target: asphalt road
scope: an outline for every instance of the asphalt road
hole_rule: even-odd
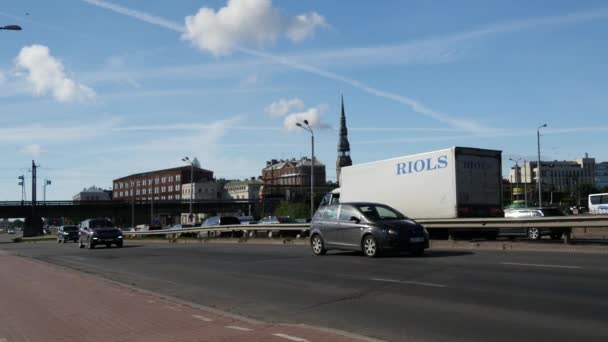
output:
[[[322,257],[314,257],[306,246],[272,245],[139,243],[127,241],[126,248],[81,250],[74,244],[59,244],[52,242],[0,244],[0,249],[99,275],[128,284],[257,319],[273,322],[304,323],[338,329],[392,341],[428,340],[437,341],[607,341],[608,337],[608,266],[606,254],[434,250],[423,258],[403,257],[390,257],[371,259],[352,253],[331,253]]]

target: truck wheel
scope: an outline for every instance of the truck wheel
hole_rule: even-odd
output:
[[[529,228],[527,232],[527,235],[529,239],[534,240],[539,240],[541,237],[540,230],[537,228]]]
[[[326,254],[327,251],[324,246],[324,242],[320,235],[314,235],[311,239],[311,246],[312,250],[315,255],[322,255]]]
[[[378,246],[376,239],[371,235],[366,235],[363,240],[362,247],[364,254],[368,257],[373,258],[378,256],[379,255]]]

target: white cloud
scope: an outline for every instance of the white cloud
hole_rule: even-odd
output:
[[[0,84],[2,84],[6,82],[7,78],[4,72],[0,69]]]
[[[39,157],[43,151],[40,145],[36,144],[29,144],[31,145],[27,145],[20,150],[20,154],[21,153],[28,155],[32,157]]]
[[[300,41],[313,33],[316,28],[326,26],[325,18],[314,12],[300,15],[294,17],[286,16],[272,6],[272,0],[228,0],[227,5],[216,11],[210,8],[203,7],[194,15],[185,17],[185,31],[181,38],[190,41],[198,48],[216,55],[226,55],[234,51],[239,45],[252,42],[257,44],[272,43],[284,34],[294,42]]]
[[[95,99],[95,92],[89,87],[77,83],[66,76],[63,64],[51,55],[48,47],[41,45],[30,45],[22,48],[15,61],[17,67],[25,72],[25,77],[35,95],[39,96],[49,94],[49,93],[57,100],[61,102],[88,101]]]
[[[291,99],[281,99],[277,101],[273,102],[265,108],[265,112],[274,117],[281,117],[285,115],[290,111],[294,109],[304,109],[304,102],[300,99],[296,97]]]
[[[295,124],[299,123],[303,123],[304,120],[307,120],[309,125],[313,128],[326,128],[330,127],[322,122],[322,114],[326,109],[326,105],[318,105],[320,106],[310,108],[304,112],[300,112],[294,113],[287,115],[284,119],[284,128],[288,130],[294,130],[301,129]]]

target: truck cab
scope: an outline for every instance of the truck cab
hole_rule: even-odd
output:
[[[329,192],[324,195],[319,206],[320,207],[339,203],[340,195],[340,188],[336,188]]]

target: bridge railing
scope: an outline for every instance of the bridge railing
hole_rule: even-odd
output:
[[[495,218],[428,219],[416,220],[427,229],[444,229],[449,231],[458,230],[491,230],[495,231],[501,228],[529,228],[533,227],[568,228],[608,228],[608,215],[602,215],[592,216],[527,218],[519,219]],[[242,232],[246,233],[262,231],[278,232],[279,231],[292,231],[308,233],[310,226],[309,224],[274,224],[270,225],[256,224],[250,225],[235,225],[200,227],[195,227],[179,229],[167,229],[147,231],[129,231],[124,234],[133,236],[172,235],[177,236],[182,233],[196,233],[211,232],[215,233],[230,232]],[[569,238],[566,233],[564,237],[564,242],[569,243]]]

